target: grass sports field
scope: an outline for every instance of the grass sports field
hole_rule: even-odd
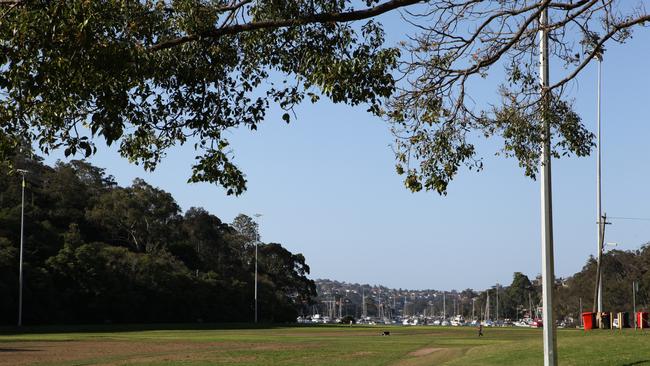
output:
[[[327,326],[262,328],[258,329],[230,327],[226,328],[206,325],[187,327],[173,325],[169,326],[109,326],[81,328],[28,328],[24,334],[13,333],[10,329],[0,329],[0,365],[262,365],[390,365],[405,366],[430,365],[542,365],[541,329],[485,328],[485,337],[479,338],[474,328],[410,327],[347,327]],[[560,330],[558,336],[560,365],[650,365],[650,332],[633,331],[600,331]],[[391,331],[391,336],[380,336],[383,330]]]

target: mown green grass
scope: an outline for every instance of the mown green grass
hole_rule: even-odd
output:
[[[52,328],[32,328],[20,334],[0,330],[0,349],[20,349],[21,345],[31,344],[31,349],[35,347],[33,342],[50,342],[57,347],[86,347],[101,348],[103,344],[113,348],[109,354],[81,356],[75,359],[47,359],[48,352],[41,352],[38,365],[210,365],[220,364],[231,365],[398,365],[406,366],[437,365],[543,365],[541,329],[486,328],[484,337],[478,338],[474,328],[410,327],[362,327],[358,326],[276,327],[261,329],[244,328],[214,329],[218,326],[203,326],[199,329],[184,329],[180,326],[142,329],[138,327],[120,327],[116,332],[105,326],[100,328],[67,328],[62,331]],[[623,366],[650,365],[650,334],[632,330],[621,331],[602,331],[560,330],[558,334],[559,360],[561,365],[618,365]],[[142,347],[142,351],[120,349],[120,344]],[[392,333],[388,338],[379,335],[384,328]],[[155,352],[147,348],[151,345],[159,345]],[[0,366],[4,355],[9,354],[4,351],[0,353]]]

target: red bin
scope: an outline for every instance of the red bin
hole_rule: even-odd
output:
[[[637,319],[637,327],[644,329],[649,327],[648,316],[649,312],[638,312],[636,313]]]
[[[583,312],[582,315],[583,321],[583,325],[585,330],[589,330],[593,329],[597,327],[596,320],[596,313],[594,312]]]

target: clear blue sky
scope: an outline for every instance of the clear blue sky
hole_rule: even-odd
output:
[[[227,197],[221,188],[205,184],[186,184],[194,154],[190,147],[174,149],[156,172],[150,174],[120,158],[114,149],[103,149],[90,161],[115,176],[121,185],[128,185],[135,177],[142,177],[152,184],[172,193],[184,210],[192,206],[202,206],[229,223],[239,213],[262,213],[261,232],[264,242],[280,242],[292,251],[304,253],[312,270],[312,277],[408,288],[464,289],[468,287],[482,289],[497,283],[510,284],[514,270],[534,276],[540,272],[540,212],[539,183],[525,177],[515,160],[493,157],[494,145],[490,142],[479,146],[486,157],[485,171],[477,174],[464,171],[451,185],[447,197],[441,197],[434,193],[411,193],[404,188],[400,177],[395,174],[390,134],[386,124],[366,113],[364,107],[355,108],[322,102],[315,105],[305,104],[298,108],[298,120],[290,125],[283,124],[277,113],[272,113],[258,131],[234,130],[230,137],[235,153],[235,161],[248,176],[248,191],[240,197]],[[650,29],[637,29],[635,37],[623,46],[609,45],[604,64],[603,147],[603,208],[611,216],[650,217],[650,158],[649,141],[650,75],[647,62],[650,55]],[[595,157],[554,161],[553,182],[554,195],[556,275],[566,276],[578,271],[596,248]],[[619,249],[633,249],[650,240],[650,221],[615,220],[607,229],[606,240],[620,243]],[[595,129],[595,65],[589,65],[572,89],[578,111],[589,128]],[[494,100],[498,79],[496,75],[473,90],[475,99],[481,102]],[[403,39],[404,25],[394,16],[384,17],[391,41]],[[51,164],[58,154],[46,159]]]

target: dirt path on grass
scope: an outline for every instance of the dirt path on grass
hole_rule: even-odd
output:
[[[426,347],[411,352],[406,355],[407,356],[397,362],[392,366],[419,366],[438,365],[444,362],[457,358],[464,354],[465,349],[461,348],[442,348]]]
[[[434,352],[444,350],[441,348],[423,348],[409,353],[408,355],[411,356],[416,356],[416,357],[428,355]]]

